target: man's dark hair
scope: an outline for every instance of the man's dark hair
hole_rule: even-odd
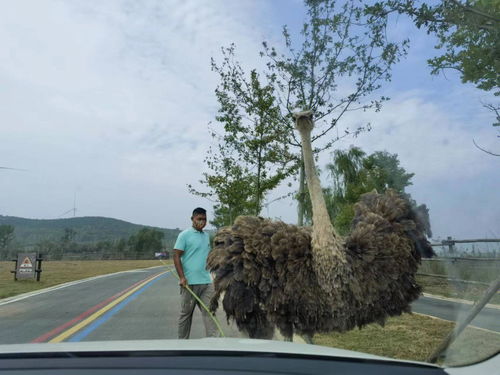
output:
[[[203,214],[206,215],[206,210],[200,207],[198,207],[194,209],[192,214],[193,218],[195,215]]]

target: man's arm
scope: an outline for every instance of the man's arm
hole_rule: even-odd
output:
[[[187,283],[184,273],[180,257],[184,254],[183,250],[174,249],[174,254],[173,258],[175,267],[177,272],[179,276],[179,283],[182,287],[186,287]]]

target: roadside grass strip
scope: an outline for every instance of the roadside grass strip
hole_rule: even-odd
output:
[[[343,333],[332,333],[318,334],[314,335],[314,344],[368,353],[393,358],[409,360],[425,361],[429,356],[454,327],[455,323],[437,318],[414,313],[388,318],[384,327],[375,323],[367,325],[361,329],[356,329]],[[450,347],[447,352],[445,364],[455,366],[475,362],[489,357],[498,352],[500,345],[500,333],[468,327]]]

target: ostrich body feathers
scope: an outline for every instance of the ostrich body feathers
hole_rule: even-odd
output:
[[[355,215],[349,235],[343,239],[341,248],[345,264],[333,265],[314,263],[311,245],[312,228],[300,227],[257,217],[247,216],[238,217],[233,226],[220,229],[214,240],[214,248],[208,257],[207,266],[214,275],[215,294],[211,302],[211,309],[216,310],[223,294],[222,304],[228,320],[234,320],[240,330],[245,331],[250,337],[271,338],[276,326],[286,338],[294,333],[313,336],[315,332],[345,331],[374,322],[384,324],[387,317],[410,311],[410,303],[420,295],[421,289],[414,280],[421,256],[432,256],[433,252],[424,234],[424,226],[411,209],[409,203],[396,192],[390,190],[383,194],[373,193],[365,194],[355,206]],[[322,272],[331,272],[331,288],[323,288],[318,281],[318,267],[328,267]]]

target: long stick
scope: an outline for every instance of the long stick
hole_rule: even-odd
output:
[[[185,287],[189,292],[195,299],[203,308],[209,315],[216,325],[218,329],[218,330],[222,337],[226,337],[216,316],[211,313],[209,309],[205,304],[192,290],[187,284]],[[176,271],[172,267],[170,274],[176,275],[177,279],[180,279]],[[169,266],[165,263],[164,263],[160,258],[160,262],[166,266]]]

